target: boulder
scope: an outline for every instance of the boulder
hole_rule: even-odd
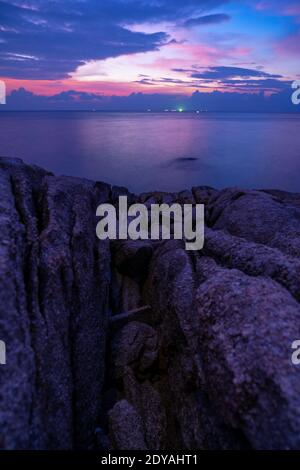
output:
[[[114,448],[118,450],[148,450],[144,439],[142,422],[141,418],[133,406],[125,400],[121,400],[115,404],[115,405],[109,413],[109,420],[110,438]]]
[[[262,277],[250,277],[237,270],[229,270],[217,267],[199,287],[197,293],[197,305],[201,327],[199,331],[199,345],[202,356],[202,363],[207,393],[215,408],[226,424],[241,431],[252,447],[256,449],[299,449],[300,401],[299,393],[300,381],[299,371],[291,362],[291,345],[295,338],[300,338],[300,305],[287,291],[272,280]]]

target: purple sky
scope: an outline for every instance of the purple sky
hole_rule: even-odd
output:
[[[222,93],[241,93],[249,96],[263,93],[260,100],[270,103],[269,96],[276,93],[281,96],[280,104],[287,97],[291,82],[300,77],[299,59],[300,37],[300,6],[297,0],[249,0],[241,1],[219,0],[46,0],[0,0],[0,76],[6,83],[9,93],[21,87],[27,89],[13,93],[8,99],[8,104],[14,107],[57,107],[100,108],[126,107],[125,99],[133,93],[141,98],[138,105],[149,106],[149,97],[155,96],[159,107],[179,106],[181,98],[185,108],[199,99],[199,93],[212,95],[209,101],[224,100]],[[253,103],[259,101],[254,95]]]

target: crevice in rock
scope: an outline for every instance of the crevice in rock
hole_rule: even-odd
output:
[[[19,161],[12,164],[0,160],[0,174],[3,193],[0,226],[2,230],[1,255],[5,262],[0,264],[1,324],[10,341],[12,373],[6,376],[5,391],[10,394],[5,406],[14,403],[9,415],[0,407],[0,443],[4,448],[91,449],[146,449],[157,450],[299,448],[300,400],[295,390],[300,388],[299,371],[291,366],[289,360],[291,342],[300,336],[300,266],[297,254],[300,249],[299,196],[276,193],[230,189],[219,191],[204,187],[173,194],[155,192],[137,196],[124,189],[73,178],[49,176],[46,172],[25,165]],[[140,200],[149,205],[155,202],[206,203],[208,216],[205,244],[202,253],[188,253],[181,241],[128,241],[100,242],[95,235],[95,209],[99,202],[116,202],[120,194],[128,195],[130,203]],[[6,193],[9,177],[10,193]]]

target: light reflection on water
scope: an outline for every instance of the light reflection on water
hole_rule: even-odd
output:
[[[129,187],[133,191],[138,192],[155,189],[173,191],[200,185],[207,185],[219,188],[231,186],[239,186],[247,188],[274,188],[300,192],[300,115],[242,114],[213,114],[122,113],[57,112],[0,112],[0,155],[18,157],[29,163],[34,163],[58,174],[65,174],[104,181]]]

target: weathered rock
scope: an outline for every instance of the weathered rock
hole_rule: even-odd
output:
[[[137,196],[129,191],[126,187],[113,186],[111,189],[110,199],[110,203],[115,205],[117,209],[118,207],[119,197],[121,196],[125,196],[127,197],[127,201],[129,205],[133,204],[137,202]]]
[[[135,407],[142,419],[143,433],[147,446],[150,450],[163,449],[167,439],[167,418],[165,409],[163,405],[161,396],[159,391],[155,388],[156,384],[147,379],[146,381],[140,382],[136,379],[132,370],[127,368],[124,377],[125,398]]]
[[[138,241],[127,240],[123,241],[117,240],[112,243],[113,262],[119,272],[130,277],[136,281],[139,282],[145,278],[147,274],[148,268],[153,252],[153,246],[150,240],[136,240]]]
[[[110,295],[110,303],[112,314],[118,314],[123,311],[123,293],[122,291],[123,277],[113,265],[111,268],[111,272]]]
[[[173,204],[176,198],[176,195],[171,193],[161,193],[160,202],[162,204],[169,204],[169,205]]]
[[[122,290],[122,311],[126,311],[138,308],[142,305],[141,292],[139,284],[131,278],[125,276],[123,277]]]
[[[155,330],[148,325],[134,321],[127,324],[114,338],[112,342],[112,363],[114,367],[114,377],[116,381],[122,381],[122,388],[124,391],[124,397],[135,409],[141,418],[143,435],[148,448],[155,450],[163,447],[166,439],[166,419],[165,410],[162,404],[160,394],[151,381],[153,378],[155,364],[158,358],[158,336]]]
[[[298,193],[292,193],[280,190],[264,190],[265,193],[270,194],[279,200],[285,203],[287,203],[295,206],[296,207],[300,208],[300,194]]]
[[[192,190],[193,195],[196,203],[199,204],[203,204],[208,205],[211,198],[217,194],[217,190],[208,186],[203,186],[199,187],[193,187]]]
[[[210,215],[209,222],[216,229],[225,229],[233,235],[245,238],[245,239],[273,247],[293,256],[300,257],[300,209],[293,204],[284,201],[264,192],[254,191],[244,191],[231,189],[221,191],[210,201],[209,208]]]
[[[100,407],[101,389],[104,378],[104,359],[105,335],[108,313],[108,301],[110,270],[109,244],[96,241],[95,234],[95,204],[109,193],[109,188],[83,180],[64,177],[56,178],[39,169],[27,167],[20,161],[1,160],[0,176],[1,180],[1,250],[0,277],[2,298],[0,303],[1,313],[1,335],[6,343],[8,352],[7,365],[3,371],[0,389],[2,399],[0,416],[1,432],[0,443],[2,448],[55,448],[90,447],[93,443],[93,430],[96,426],[97,414]]]
[[[135,321],[152,325],[153,323],[153,313],[151,308],[148,304],[135,309],[124,312],[120,314],[110,316],[110,332],[114,333],[120,330],[130,322]]]
[[[245,445],[238,436],[235,440],[234,431],[230,430],[217,415],[202,387],[204,383],[199,345],[199,332],[201,325],[197,313],[195,299],[197,284],[197,277],[190,258],[184,249],[182,243],[177,241],[170,241],[163,244],[157,249],[151,262],[150,271],[145,288],[145,298],[151,305],[155,314],[155,320],[158,328],[159,344],[159,368],[162,372],[158,379],[161,401],[164,405],[168,423],[164,448],[202,449],[207,448],[240,448]]]
[[[36,365],[35,360],[35,353],[31,343],[30,327],[31,323],[27,306],[26,288],[24,279],[26,240],[25,228],[20,219],[16,204],[11,177],[9,173],[1,168],[0,175],[0,229],[1,233],[0,246],[0,317],[1,339],[6,342],[7,358],[7,363],[4,368],[1,365],[0,402],[1,409],[0,416],[0,448],[5,449],[23,449],[30,446],[30,434],[33,429],[30,416],[35,388]],[[12,161],[11,165],[17,167],[23,163],[19,161]],[[33,179],[39,176],[32,172]]]
[[[291,364],[291,343],[300,337],[300,195],[279,191],[217,190],[201,186],[178,194],[157,192],[134,196],[126,189],[69,177],[56,177],[41,169],[24,165],[21,160],[0,159],[0,337],[7,345],[7,364],[1,367],[0,396],[0,449],[149,449],[153,450],[238,449],[299,449],[300,404],[297,392],[300,388],[299,368]],[[129,202],[202,203],[206,204],[206,228],[204,249],[199,253],[187,252],[183,241],[128,241],[100,242],[96,237],[96,207],[103,202],[117,203],[118,195],[128,195]]]
[[[288,289],[293,296],[299,301],[300,299],[300,260],[294,258],[281,252],[280,250],[261,244],[249,242],[245,239],[229,235],[221,230],[215,230],[205,229],[205,245],[202,253],[210,256],[222,264],[230,268],[236,268],[252,276],[264,275],[273,279]]]
[[[126,400],[118,401],[109,413],[109,421],[110,437],[115,449],[122,450],[148,450],[144,439],[142,422],[141,418],[133,406],[129,404]]]
[[[143,204],[147,201],[147,199],[151,198],[153,195],[153,193],[147,192],[143,192],[145,193],[141,193],[138,198],[138,201]]]
[[[202,362],[208,396],[226,423],[233,428],[241,430],[252,447],[258,449],[296,449],[300,447],[299,431],[300,415],[300,398],[298,392],[300,385],[299,371],[290,363],[290,348],[294,339],[300,337],[300,306],[287,291],[271,280],[261,277],[250,277],[237,270],[227,270],[217,267],[213,274],[199,287],[197,295],[198,311],[201,323],[199,334],[199,343],[202,354]]]
[[[179,202],[181,204],[195,204],[195,200],[192,191],[185,190],[178,193],[177,198],[177,202]]]
[[[197,320],[194,314],[195,310],[194,298],[195,288],[195,278],[190,257],[187,251],[185,251],[183,242],[176,240],[164,241],[155,251],[154,256],[151,262],[149,276],[144,287],[144,294],[146,302],[151,305],[157,318],[157,322],[166,321],[166,315],[171,328],[177,328],[178,322],[181,331],[186,337],[190,344],[194,343],[194,327]]]
[[[178,196],[174,193],[161,192],[155,191],[156,192],[148,193],[142,193],[139,197],[139,202],[147,205],[148,208],[152,204],[161,204],[163,203],[168,204],[172,204]]]
[[[113,361],[116,371],[116,376],[124,376],[124,367],[129,366],[138,374],[144,374],[153,364],[157,358],[158,350],[158,341],[157,334],[153,328],[146,324],[134,321],[127,324],[113,340],[113,348],[112,355]]]

